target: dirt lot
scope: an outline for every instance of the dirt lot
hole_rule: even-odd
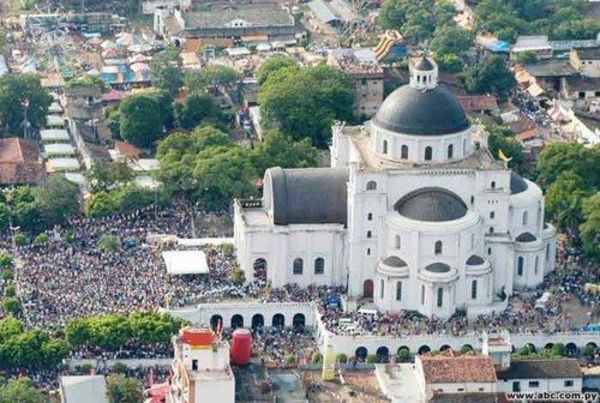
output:
[[[342,375],[345,383],[343,386],[339,377],[334,381],[322,381],[320,371],[302,371],[300,375],[308,392],[307,396],[310,402],[320,403],[339,402],[349,403],[353,402],[367,403],[377,403],[390,402],[380,391],[376,378],[372,370],[367,371],[353,372],[347,372]]]

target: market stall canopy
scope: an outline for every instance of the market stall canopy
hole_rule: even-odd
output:
[[[40,131],[40,136],[43,143],[52,142],[69,142],[70,138],[68,132],[64,129],[44,129]]]
[[[209,272],[208,266],[204,252],[199,250],[193,251],[166,251],[161,254],[166,265],[168,274],[173,275],[198,274],[204,274]]]

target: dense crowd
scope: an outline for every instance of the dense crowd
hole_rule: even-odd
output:
[[[585,283],[600,283],[600,268],[590,263],[582,264],[577,257],[570,256],[564,259],[559,259],[556,270],[548,274],[541,285],[535,289],[516,291],[508,300],[508,306],[499,313],[478,316],[470,319],[459,312],[446,321],[435,317],[428,318],[411,311],[380,313],[369,309],[344,312],[339,306],[323,304],[320,308],[323,322],[328,329],[339,334],[369,334],[403,336],[425,334],[452,335],[462,335],[473,332],[507,330],[511,332],[539,332],[550,333],[568,331],[584,330],[588,324],[600,323],[600,295],[588,293],[584,288]],[[580,306],[585,314],[570,311],[569,306]],[[540,302],[545,293],[547,297],[544,302]]]
[[[52,231],[46,244],[32,244],[17,248],[18,286],[26,318],[31,325],[64,325],[69,318],[108,313],[128,313],[139,310],[153,310],[168,303],[172,306],[180,306],[215,296],[224,295],[240,297],[245,295],[243,287],[232,286],[231,277],[234,266],[234,256],[217,248],[205,248],[209,270],[209,275],[169,276],[161,256],[161,246],[159,242],[152,242],[148,235],[163,234],[190,237],[192,233],[189,209],[177,203],[172,203],[169,208],[156,212],[151,207],[128,216],[118,216],[107,219],[78,219],[71,222],[69,228],[57,227]],[[115,250],[103,248],[100,241],[103,235],[115,235],[120,243]]]

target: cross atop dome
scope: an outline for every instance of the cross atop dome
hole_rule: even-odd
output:
[[[409,64],[410,76],[410,86],[420,90],[426,90],[435,88],[437,86],[438,74],[438,70],[437,65],[431,57],[423,55]]]

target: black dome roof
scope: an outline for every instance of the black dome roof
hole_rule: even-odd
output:
[[[485,262],[483,258],[477,255],[474,254],[470,256],[466,262],[467,265],[475,266],[477,265],[481,265]]]
[[[420,221],[433,222],[440,222],[456,220],[464,216],[467,212],[467,207],[463,201],[455,194],[443,188],[438,188],[431,187],[419,189],[409,193],[403,197],[395,204],[394,209],[401,215],[408,218]]]
[[[527,243],[533,242],[537,240],[536,236],[529,232],[525,232],[521,234],[516,238],[516,242]]]
[[[374,123],[378,126],[391,131],[404,134],[427,135],[437,135],[450,134],[462,131],[468,128],[470,124],[461,105],[453,95],[439,86],[432,89],[420,90],[409,85],[405,85],[397,89],[386,98],[374,118]]]
[[[527,182],[517,173],[513,171],[511,171],[510,180],[510,188],[511,194],[516,194],[521,193],[527,190],[528,186]]]
[[[386,265],[392,267],[398,267],[398,268],[407,266],[407,263],[402,259],[397,256],[392,255],[384,259],[383,262]]]
[[[416,65],[415,68],[416,69],[420,71],[433,71],[434,67],[428,59],[424,56],[423,56]]]
[[[428,271],[436,273],[443,273],[448,272],[451,270],[450,266],[444,263],[438,262],[437,263],[433,263],[426,266],[425,269]]]

